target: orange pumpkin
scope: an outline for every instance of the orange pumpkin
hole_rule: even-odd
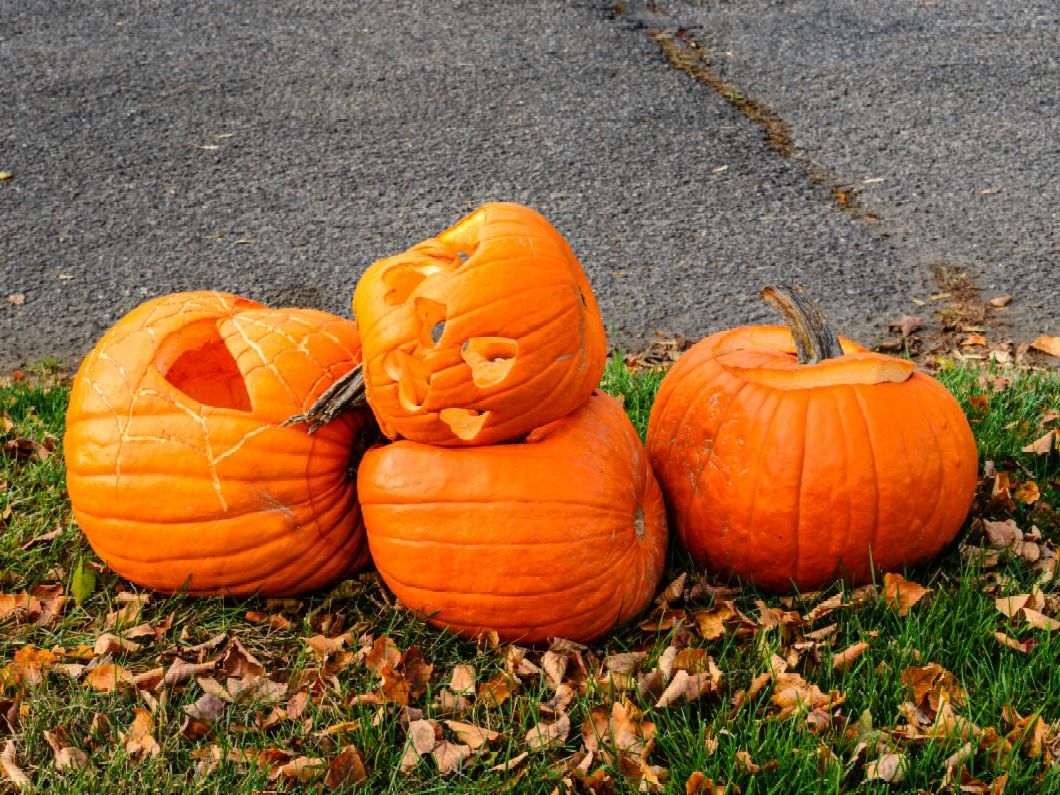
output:
[[[366,452],[359,471],[358,487],[372,554],[381,575],[400,601],[435,624],[469,637],[483,630],[496,630],[502,639],[536,642],[557,636],[584,642],[597,638],[643,609],[650,602],[663,571],[667,539],[664,503],[636,432],[616,399],[596,393],[575,414],[533,431],[523,442],[504,445],[446,449],[404,440]]]
[[[647,449],[665,495],[678,536],[699,565],[738,575],[767,590],[815,589],[842,575],[854,583],[868,580],[873,570],[897,568],[932,557],[954,538],[970,508],[977,476],[977,453],[970,427],[958,403],[936,379],[917,371],[913,362],[867,351],[852,341],[838,338],[815,309],[794,292],[769,287],[762,295],[784,311],[796,332],[781,326],[743,327],[709,336],[685,353],[662,381],[649,421]]]
[[[222,293],[197,292],[164,296],[141,305],[113,326],[83,362],[72,387],[64,442],[68,489],[75,517],[98,555],[120,574],[141,585],[166,592],[280,595],[315,589],[369,562],[356,496],[354,474],[356,442],[370,419],[365,410],[348,413],[311,437],[302,426],[284,427],[287,416],[305,409],[325,388],[360,362],[360,343],[355,323],[309,309],[269,309],[247,299]]]
[[[602,375],[607,353],[606,337],[594,295],[580,265],[563,237],[536,211],[515,203],[489,203],[440,234],[398,255],[375,262],[360,279],[354,295],[354,312],[363,334],[365,387],[369,403],[386,436],[449,446],[488,444],[510,440],[573,411],[589,397]]]

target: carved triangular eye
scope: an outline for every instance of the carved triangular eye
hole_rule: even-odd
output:
[[[165,339],[159,347],[155,363],[168,383],[202,405],[248,412],[252,409],[251,401],[241,372],[237,363],[228,349],[214,319],[209,318],[185,326]]]

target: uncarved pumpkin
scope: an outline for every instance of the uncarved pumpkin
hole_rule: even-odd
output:
[[[73,382],[64,441],[68,488],[75,518],[98,555],[118,573],[143,586],[168,592],[289,594],[316,588],[367,564],[367,548],[355,494],[354,455],[361,432],[371,420],[365,409],[348,413],[310,437],[303,426],[283,427],[288,416],[303,411],[322,391],[360,362],[360,341],[354,322],[308,309],[268,309],[252,301],[224,293],[196,292],[170,295],[144,303],[113,326],[83,362]]]
[[[738,575],[768,590],[815,589],[840,576],[862,582],[876,569],[897,568],[932,557],[954,538],[969,511],[977,476],[977,453],[970,427],[958,403],[943,386],[908,361],[868,351],[833,334],[829,345],[820,344],[819,323],[797,294],[776,290],[765,295],[783,306],[797,334],[782,326],[743,327],[710,336],[686,351],[663,380],[650,416],[646,448],[667,499],[671,520],[682,543],[701,566]],[[817,363],[799,363],[797,344],[806,359],[818,358]]]
[[[360,279],[354,295],[354,312],[363,334],[364,380],[368,401],[386,436],[449,446],[489,444],[513,439],[574,410],[587,399],[599,382],[607,357],[606,337],[596,301],[580,265],[563,237],[538,212],[515,203],[488,203],[441,234],[398,255],[375,262]]]
[[[584,642],[597,638],[637,613],[651,600],[663,570],[667,537],[664,503],[636,432],[617,400],[597,393],[573,414],[531,433],[523,443],[451,449],[404,441],[370,449],[359,469],[358,487],[373,557],[385,582],[407,607],[426,616],[431,623],[468,636],[495,629],[502,639],[535,642],[556,636]]]

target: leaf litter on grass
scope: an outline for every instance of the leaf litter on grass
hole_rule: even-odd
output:
[[[941,372],[965,400],[980,390],[991,397],[976,427],[987,454],[970,527],[951,552],[932,568],[889,573],[876,585],[776,598],[685,569],[678,558],[651,611],[605,643],[588,647],[559,639],[540,649],[499,643],[494,635],[472,644],[427,628],[396,604],[372,574],[340,585],[328,594],[295,600],[199,600],[147,596],[130,589],[96,561],[72,530],[61,487],[61,454],[0,457],[0,504],[14,556],[1,598],[0,726],[6,738],[0,771],[9,782],[39,779],[61,792],[63,778],[91,769],[105,780],[143,767],[167,778],[170,791],[239,779],[238,792],[363,787],[414,792],[441,775],[458,791],[501,787],[562,792],[758,792],[783,782],[787,792],[818,792],[823,778],[853,790],[864,780],[882,782],[893,792],[930,788],[993,793],[1056,777],[1060,703],[1037,699],[1025,671],[1049,671],[1060,647],[1052,637],[1060,606],[1054,587],[1057,483],[1056,449],[1032,446],[1060,425],[1039,375],[1031,383],[1040,403],[1020,392],[1022,374]],[[0,402],[0,414],[11,418],[2,438],[30,439],[43,446],[61,427]],[[631,411],[646,411],[651,390],[619,361],[609,365],[611,383],[641,392],[626,402]],[[975,656],[1022,685],[997,690]],[[77,570],[95,573],[94,587],[68,599]],[[677,345],[664,345],[645,361],[673,359]],[[959,615],[963,636],[935,626]]]

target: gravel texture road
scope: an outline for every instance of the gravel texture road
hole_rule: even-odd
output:
[[[757,288],[778,278],[804,284],[848,332],[870,343],[935,289],[930,270],[937,261],[966,267],[988,294],[1014,293],[1003,334],[1060,333],[1060,147],[1058,13],[1055,3],[811,0],[667,4],[664,12],[635,3],[538,0],[249,3],[0,0],[0,170],[14,174],[0,185],[0,370],[54,356],[74,365],[110,323],[147,297],[175,290],[208,288],[233,291],[274,304],[302,304],[346,314],[355,279],[369,263],[439,231],[482,202],[505,198],[535,205],[568,237],[591,277],[615,344],[634,346],[658,329],[692,336],[771,316],[756,298]],[[752,97],[790,127],[795,150],[782,155],[734,97]],[[674,66],[676,49],[698,42],[697,63],[733,86],[724,92]],[[835,199],[839,185],[854,199],[844,210]]]

